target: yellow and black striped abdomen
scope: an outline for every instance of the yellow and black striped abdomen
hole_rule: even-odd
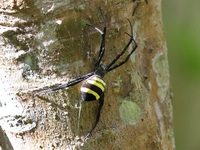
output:
[[[81,87],[81,92],[82,100],[85,101],[91,101],[98,100],[101,96],[105,89],[106,84],[102,79],[102,78],[96,75],[94,75],[84,81]]]

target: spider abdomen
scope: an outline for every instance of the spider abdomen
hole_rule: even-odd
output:
[[[103,92],[104,92],[106,84],[101,77],[97,75],[94,75],[84,81],[82,84],[81,89],[81,96],[83,101],[92,101],[97,100],[101,97]]]

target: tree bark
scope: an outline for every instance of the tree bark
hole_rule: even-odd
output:
[[[44,0],[42,1],[11,0],[0,2],[1,19],[0,24],[1,33],[0,40],[0,67],[1,71],[0,78],[1,87],[0,88],[0,123],[10,142],[12,147],[16,150],[26,149],[31,150],[48,149],[54,149],[113,150],[119,149],[128,150],[174,150],[174,145],[171,97],[167,56],[167,49],[163,29],[160,0],[148,1],[104,1],[98,0],[92,1]],[[83,138],[91,128],[95,121],[98,107],[98,102],[83,102],[80,120],[78,117],[79,112],[80,94],[80,84],[61,90],[34,96],[36,92],[49,88],[52,88],[93,71],[94,67],[99,51],[101,35],[85,24],[89,23],[103,30],[103,23],[98,7],[101,7],[105,16],[108,28],[106,38],[106,51],[103,60],[103,64],[106,65],[120,53],[130,38],[124,32],[130,33],[130,29],[127,18],[132,22],[134,31],[135,38],[139,46],[128,62],[118,69],[108,73],[104,79],[107,84],[105,95],[105,103],[101,115],[100,121],[90,138],[84,141]],[[134,45],[132,45],[121,61],[125,57]]]

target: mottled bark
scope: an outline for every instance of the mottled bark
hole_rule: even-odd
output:
[[[103,1],[99,0],[89,1],[75,0],[71,1],[67,0],[37,0],[31,1],[19,0],[0,1],[0,29],[1,33],[0,40],[0,92],[0,123],[12,146],[16,150],[26,149],[30,150],[43,149],[55,149],[112,150],[174,150],[172,120],[172,112],[166,42],[163,32],[163,28],[161,12],[161,1],[157,0],[145,2],[146,1]],[[102,19],[98,7],[101,7],[105,15],[107,21],[108,31],[106,37],[106,51],[103,60],[103,64],[108,64],[123,48],[130,38],[123,32],[130,32],[130,28],[127,20],[128,17],[132,23],[136,40],[139,46],[128,62],[120,68],[106,74],[104,79],[107,83],[105,94],[105,104],[102,111],[101,119],[92,135],[87,141],[83,141],[83,137],[88,133],[94,123],[97,111],[98,102],[82,102],[83,107],[80,120],[78,120],[79,105],[80,99],[80,84],[66,89],[37,96],[32,95],[35,93],[46,88],[51,88],[93,71],[94,65],[98,55],[101,37],[98,32],[86,26],[88,22],[103,29]],[[137,6],[136,10],[133,8]]]

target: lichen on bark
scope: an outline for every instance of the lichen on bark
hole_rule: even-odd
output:
[[[71,1],[55,0],[34,1],[18,0],[0,1],[0,26],[1,30],[0,43],[0,82],[2,86],[0,88],[0,112],[1,116],[0,120],[2,127],[5,131],[12,145],[16,149],[97,149],[126,149],[149,150],[174,149],[172,122],[172,113],[166,42],[163,33],[161,10],[161,1],[158,0],[145,2],[141,1],[134,15],[132,15],[134,5],[132,1],[102,1],[98,0],[92,1],[83,1],[75,0]],[[139,46],[128,62],[119,69],[113,71],[106,75],[104,79],[107,83],[107,88],[105,92],[105,104],[103,108],[100,121],[92,136],[86,141],[82,140],[92,126],[96,117],[98,102],[83,103],[82,111],[80,121],[78,118],[80,95],[80,84],[69,88],[38,96],[33,96],[36,92],[47,88],[51,88],[92,71],[99,52],[100,40],[101,36],[85,24],[90,23],[102,29],[102,22],[98,7],[101,7],[105,15],[108,27],[108,31],[106,37],[106,51],[102,63],[107,64],[121,51],[126,44],[130,37],[123,32],[130,32],[127,17],[132,22],[134,31],[134,36]],[[132,47],[130,47],[125,55],[130,51]],[[77,129],[79,121],[79,130]]]

